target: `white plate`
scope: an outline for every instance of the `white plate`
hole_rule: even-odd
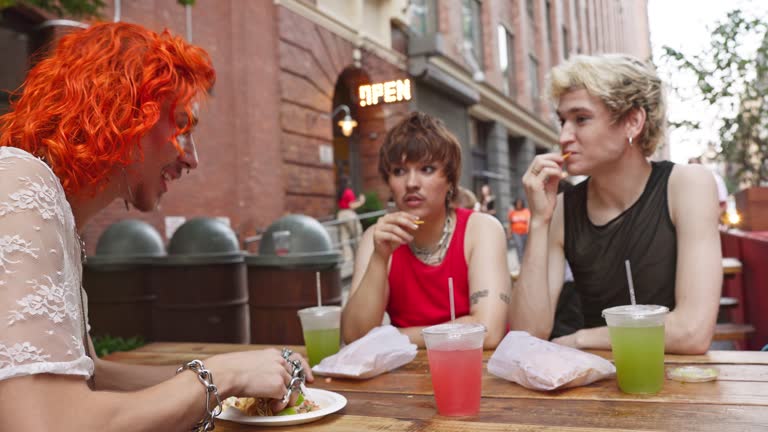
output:
[[[347,400],[343,395],[333,392],[325,390],[312,388],[306,388],[306,398],[319,405],[320,409],[306,413],[280,416],[249,416],[234,408],[227,408],[216,418],[220,419],[250,425],[283,426],[293,425],[305,423],[317,420],[341,409],[346,405]]]

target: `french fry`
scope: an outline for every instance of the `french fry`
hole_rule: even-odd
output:
[[[571,152],[568,152],[562,155],[563,160],[569,159],[568,158],[571,154]]]
[[[420,225],[424,223],[424,221],[422,220],[417,220],[413,222],[416,223],[414,224]]]

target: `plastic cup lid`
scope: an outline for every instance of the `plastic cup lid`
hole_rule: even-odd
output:
[[[671,369],[668,370],[667,374],[670,379],[682,382],[704,382],[713,381],[717,379],[719,375],[719,371],[715,368],[711,367],[684,366]]]
[[[422,330],[422,333],[426,335],[453,336],[462,336],[487,331],[484,325],[476,323],[445,323],[443,324],[433,325]]]
[[[326,315],[340,312],[341,308],[340,306],[315,306],[299,310],[298,313],[301,315],[308,315],[320,317]]]
[[[602,316],[610,315],[635,318],[640,319],[648,318],[663,315],[669,312],[668,308],[664,306],[654,305],[623,305],[604,309],[602,312]]]

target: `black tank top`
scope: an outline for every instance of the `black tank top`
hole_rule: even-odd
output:
[[[630,260],[637,303],[662,305],[673,309],[675,305],[675,281],[677,246],[675,228],[669,215],[667,196],[668,179],[675,164],[668,161],[652,162],[652,171],[642,195],[632,206],[605,225],[596,226],[589,220],[587,212],[587,187],[589,178],[564,194],[564,249],[566,258],[573,272],[576,289],[580,296],[586,328],[604,326],[605,322],[601,315],[602,309],[631,303],[624,261]]]

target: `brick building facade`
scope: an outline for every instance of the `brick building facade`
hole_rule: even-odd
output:
[[[226,217],[242,240],[253,235],[285,213],[304,213],[321,219],[335,213],[336,176],[348,173],[357,192],[376,191],[384,202],[389,195],[377,172],[377,153],[387,129],[410,110],[422,110],[443,118],[462,143],[464,160],[461,185],[475,189],[488,182],[498,197],[499,214],[505,214],[513,198],[521,194],[520,177],[535,153],[553,150],[557,142],[557,127],[550,103],[544,97],[545,74],[551,66],[576,53],[628,52],[643,58],[650,58],[646,0],[216,0],[200,0],[191,8],[192,40],[210,52],[218,73],[217,84],[205,105],[196,137],[201,166],[171,188],[158,211],[146,215],[127,210],[116,202],[92,221],[84,236],[91,254],[100,233],[110,224],[122,218],[138,218],[150,222],[165,236],[167,223],[202,216]],[[188,34],[184,8],[174,0],[136,0],[121,2],[120,19],[160,30],[167,28],[180,35]],[[39,38],[39,25],[53,18],[34,10],[15,8],[1,11],[0,43],[19,51],[20,43],[30,48]],[[395,80],[410,80],[412,100],[361,107],[358,86]],[[26,62],[17,59],[15,64],[0,65],[0,82],[7,88],[15,87]],[[358,124],[348,139],[336,125],[343,115],[330,116],[343,103]],[[112,19],[115,3],[108,0],[102,17]]]

